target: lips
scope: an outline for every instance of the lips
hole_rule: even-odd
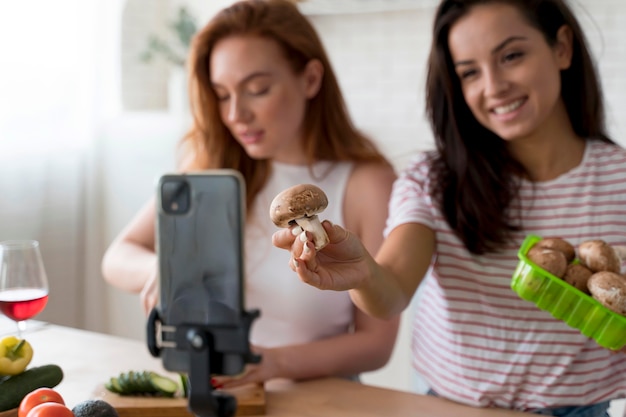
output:
[[[516,110],[524,104],[526,100],[522,98],[508,103],[506,104],[497,106],[492,108],[492,112],[496,114],[497,115],[503,115],[512,112]]]
[[[248,144],[253,144],[258,142],[262,140],[263,135],[263,131],[245,131],[247,132],[242,132],[237,134],[237,136],[243,144],[250,145]]]

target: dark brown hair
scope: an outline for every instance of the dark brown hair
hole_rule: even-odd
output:
[[[335,75],[323,46],[314,28],[293,3],[285,0],[248,0],[235,3],[216,14],[193,39],[189,62],[190,96],[193,119],[193,126],[182,141],[186,169],[232,168],[241,172],[246,181],[248,207],[267,181],[270,166],[267,160],[252,160],[221,121],[216,96],[211,86],[210,61],[213,48],[219,40],[232,36],[254,36],[273,40],[280,45],[295,74],[300,74],[310,60],[317,59],[323,64],[324,72],[319,93],[307,103],[304,121],[304,148],[310,165],[318,160],[339,161],[355,161],[388,163],[372,142],[357,130],[351,121]]]
[[[605,132],[602,94],[595,67],[589,52],[584,34],[573,13],[562,0],[445,0],[440,3],[434,19],[432,44],[429,58],[426,91],[426,109],[434,134],[438,152],[432,162],[433,198],[437,201],[448,224],[469,251],[475,254],[498,251],[511,237],[511,233],[521,228],[521,220],[516,218],[509,209],[518,192],[519,185],[516,179],[526,174],[525,170],[509,153],[503,140],[478,122],[465,102],[459,79],[455,71],[448,44],[448,36],[451,26],[475,5],[493,3],[505,3],[516,7],[531,25],[541,31],[548,45],[555,45],[557,32],[563,25],[569,26],[573,34],[573,53],[571,66],[561,72],[561,96],[576,135],[585,138],[597,138],[611,143]]]

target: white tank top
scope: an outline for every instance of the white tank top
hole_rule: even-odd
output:
[[[352,169],[352,163],[336,163],[322,162],[315,164],[313,177],[308,167],[284,164],[273,162],[273,171],[266,185],[257,197],[250,212],[251,216],[246,224],[245,237],[246,309],[259,308],[262,315],[253,322],[250,339],[252,344],[264,347],[272,347],[304,343],[348,332],[353,321],[353,305],[347,292],[322,291],[302,282],[287,264],[291,255],[288,251],[274,247],[271,242],[271,235],[278,230],[269,217],[269,207],[273,198],[284,189],[300,183],[312,183],[323,189],[327,195],[329,202],[327,209],[320,215],[320,219],[343,225],[343,203],[346,185]]]

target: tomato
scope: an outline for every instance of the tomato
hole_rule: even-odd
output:
[[[27,394],[22,400],[19,406],[18,413],[18,417],[26,417],[31,409],[38,405],[50,402],[65,405],[63,397],[56,391],[50,388],[44,388],[46,387],[36,389]]]
[[[35,406],[28,412],[27,417],[74,417],[73,412],[66,406],[62,404],[54,402],[46,402]]]

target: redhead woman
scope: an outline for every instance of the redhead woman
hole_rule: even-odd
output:
[[[252,325],[251,342],[253,351],[262,355],[262,363],[248,367],[243,375],[235,379],[224,377],[221,381],[227,387],[279,377],[297,380],[326,376],[356,377],[361,373],[383,367],[390,357],[397,333],[399,317],[374,318],[357,309],[346,292],[322,292],[293,280],[288,266],[290,255],[270,245],[271,234],[278,228],[269,219],[269,206],[274,196],[283,189],[301,183],[313,183],[327,192],[329,202],[324,217],[354,232],[369,250],[375,253],[382,242],[388,202],[395,175],[393,168],[372,142],[355,128],[349,117],[338,83],[319,37],[310,23],[291,2],[279,0],[251,0],[236,3],[218,12],[194,38],[189,59],[190,90],[193,124],[181,143],[180,171],[189,172],[217,168],[237,169],[246,180],[248,210],[245,231],[246,309],[260,308],[262,316]],[[140,295],[146,314],[156,305],[158,298],[158,275],[155,248],[155,202],[150,200],[108,248],[101,267],[105,279],[114,286]]]

